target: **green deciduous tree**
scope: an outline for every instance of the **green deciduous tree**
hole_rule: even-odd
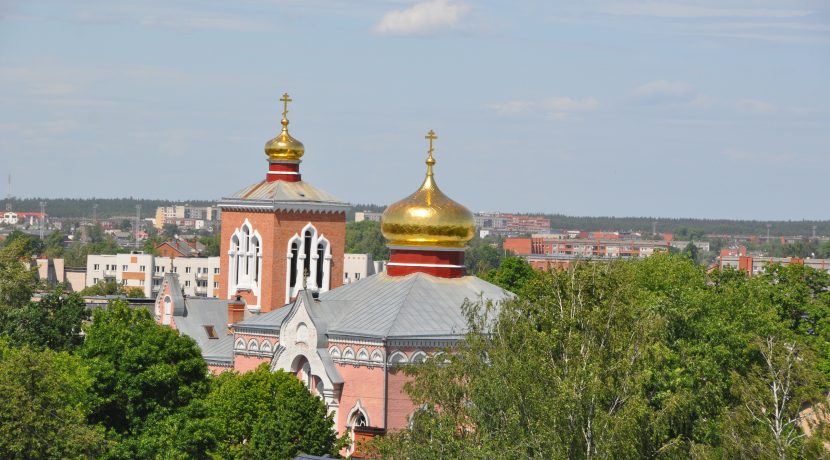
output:
[[[408,368],[414,379],[408,388],[415,402],[425,408],[414,417],[412,429],[395,434],[376,444],[383,458],[755,458],[751,452],[738,449],[743,435],[775,453],[780,440],[792,440],[785,451],[808,457],[826,438],[826,431],[819,430],[808,440],[795,422],[788,425],[791,431],[768,429],[750,414],[770,413],[774,405],[757,397],[771,385],[770,362],[781,369],[789,361],[795,370],[789,402],[779,410],[792,420],[803,405],[814,405],[829,387],[821,366],[823,321],[807,320],[823,311],[822,294],[829,286],[824,277],[811,272],[797,276],[798,267],[786,277],[772,268],[769,276],[746,277],[744,273],[728,270],[707,275],[702,267],[682,256],[656,255],[642,261],[580,263],[568,270],[524,274],[519,264],[499,279],[520,297],[504,304],[496,317],[487,308],[468,308],[470,333],[445,362],[429,362],[424,366]],[[759,345],[768,337],[787,338],[766,354]],[[801,350],[784,359],[787,349]],[[800,323],[791,318],[796,310]]]
[[[281,371],[271,372],[266,363],[254,371],[243,374],[225,373],[217,377],[211,392],[205,402],[220,427],[217,454],[225,458],[291,458],[299,453],[306,453],[314,455],[335,454],[339,447],[332,417],[328,415],[324,402],[309,392],[295,376]]]
[[[389,256],[389,251],[387,247],[387,243],[380,230],[380,222],[364,220],[360,222],[351,222],[346,225],[346,234],[345,251],[348,253],[366,253],[371,255],[374,260],[386,260]]]
[[[36,282],[35,271],[34,267],[27,269],[23,262],[25,258],[25,240],[19,239],[4,246],[0,251],[0,316],[4,308],[23,306],[30,301]]]
[[[0,332],[8,337],[13,345],[26,345],[35,349],[47,349],[69,351],[73,350],[83,342],[81,334],[81,324],[90,317],[83,300],[78,294],[65,294],[61,285],[46,294],[38,301],[32,301],[22,307],[8,308],[0,320]]]
[[[343,445],[334,432],[334,422],[321,399],[311,394],[294,375],[278,371],[272,373],[266,363],[255,370],[244,374],[226,372],[213,379],[210,392],[205,399],[196,400],[186,409],[145,431],[146,435],[138,444],[136,456],[174,458],[281,459],[292,458],[300,453],[316,455],[335,454]]]
[[[498,269],[501,264],[503,257],[503,251],[501,248],[500,241],[489,238],[474,238],[468,245],[465,251],[465,263],[470,274],[482,274],[492,270]]]
[[[528,262],[523,258],[516,256],[508,256],[503,259],[499,268],[483,275],[485,279],[510,291],[516,292],[524,287],[536,274]]]
[[[175,330],[156,324],[147,310],[130,308],[123,300],[111,301],[107,309],[95,311],[92,322],[85,328],[86,338],[78,353],[87,361],[94,381],[91,420],[102,424],[117,433],[139,433],[148,419],[162,418],[205,394],[208,382],[206,365],[195,342],[191,338],[179,335]]]
[[[92,458],[101,454],[106,448],[102,430],[87,424],[86,417],[89,412],[88,395],[92,381],[80,359],[65,353],[48,350],[37,352],[26,347],[18,349],[10,348],[5,341],[0,340],[0,408],[0,457],[7,459],[43,459]]]

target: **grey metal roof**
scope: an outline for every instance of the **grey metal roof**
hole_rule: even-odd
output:
[[[473,276],[450,279],[419,273],[398,277],[389,276],[384,272],[321,294],[318,299],[309,301],[309,310],[314,320],[326,324],[326,334],[385,339],[389,338],[438,339],[457,338],[466,332],[467,323],[461,309],[465,301],[497,301],[512,298],[513,294],[497,286]],[[290,309],[290,305],[238,324],[278,329]]]
[[[210,357],[215,358],[226,357],[232,360],[232,335],[227,334],[228,311],[227,300],[209,298],[187,297],[184,302],[185,306],[183,315],[174,315],[173,319],[180,334],[193,338],[201,350],[204,358]],[[213,326],[218,339],[210,338],[204,326]]]
[[[291,310],[292,304],[288,304],[275,310],[265,313],[253,316],[233,325],[235,330],[238,332],[254,329],[262,329],[275,330],[274,333],[279,333],[279,329],[282,322],[285,317]]]
[[[206,346],[201,349],[203,358],[209,363],[232,364],[233,362],[233,335],[227,334],[222,334],[219,339],[210,341]]]
[[[181,287],[178,281],[178,274],[171,272],[167,272],[164,276],[164,284],[168,284],[171,299],[173,306],[173,315],[183,315],[185,304]],[[160,292],[164,292],[163,286]]]
[[[235,193],[229,197],[223,198],[219,203],[220,207],[268,206],[277,208],[306,206],[342,209],[349,207],[347,203],[305,181],[289,182],[280,180],[271,182],[264,180],[247,187]]]
[[[401,277],[393,277],[382,273],[322,294],[320,298],[323,303],[334,301],[344,301],[350,303],[349,314],[340,314],[335,322],[330,320],[328,334],[335,334],[389,338],[441,338],[465,334],[467,323],[461,309],[465,301],[500,301],[514,296],[500,287],[473,276],[467,276],[459,278],[443,278],[421,273],[417,273]]]

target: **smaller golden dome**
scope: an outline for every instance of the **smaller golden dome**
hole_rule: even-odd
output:
[[[426,137],[429,141],[429,154],[426,161],[427,167],[426,177],[420,188],[408,197],[389,206],[383,213],[381,223],[381,231],[391,245],[410,246],[431,246],[463,248],[467,242],[473,238],[475,230],[475,221],[472,213],[465,207],[449,198],[438,188],[433,176],[434,163],[432,141],[437,138],[431,130]]]
[[[286,92],[280,100],[284,103],[283,117],[281,121],[282,126],[282,130],[280,134],[266,143],[264,149],[266,154],[270,160],[281,161],[298,161],[304,154],[304,146],[300,141],[292,137],[288,132],[288,126],[289,122],[287,118],[288,109],[287,108],[288,102],[292,101]]]

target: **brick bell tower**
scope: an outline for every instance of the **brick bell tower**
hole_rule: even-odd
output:
[[[426,176],[420,188],[409,196],[389,206],[382,215],[381,228],[383,235],[389,242],[390,260],[387,266],[387,275],[392,276],[404,276],[419,272],[445,278],[457,278],[465,276],[464,253],[466,243],[473,238],[475,230],[475,222],[473,214],[465,207],[446,196],[438,187],[434,179],[433,168],[436,162],[433,156],[433,141],[438,138],[431,129],[426,137],[429,143]]]
[[[264,145],[269,166],[264,179],[220,200],[221,218],[220,271],[218,297],[230,299],[241,298],[246,303],[246,315],[268,312],[290,302],[304,286],[313,291],[324,292],[342,285],[346,211],[348,204],[302,180],[300,165],[304,150],[303,144],[288,133],[288,103],[292,101],[286,92],[283,96],[282,129],[279,135]]]

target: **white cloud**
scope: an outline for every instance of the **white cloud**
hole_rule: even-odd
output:
[[[514,115],[526,113],[532,110],[537,105],[533,101],[513,100],[501,103],[491,104],[489,107],[495,110],[500,114],[505,115]]]
[[[409,8],[391,11],[385,14],[375,26],[374,31],[381,34],[396,35],[406,35],[417,34],[455,27],[464,15],[470,11],[470,6],[463,3],[452,4],[446,0],[431,0],[418,3]]]
[[[690,101],[688,105],[694,108],[709,108],[714,106],[717,102],[715,98],[702,94],[698,94],[695,98]]]
[[[564,120],[570,118],[575,114],[589,112],[595,110],[599,107],[599,102],[595,97],[575,98],[563,96],[558,96],[538,101],[520,100],[513,100],[490,105],[489,107],[495,110],[501,115],[542,114],[556,120]]]
[[[618,3],[608,4],[599,8],[601,12],[614,15],[633,16],[644,16],[666,18],[725,18],[730,17],[753,18],[788,18],[803,17],[812,13],[808,10],[753,8],[721,8],[687,4],[654,2],[632,2],[628,3]]]
[[[736,106],[738,109],[754,113],[761,114],[767,114],[772,113],[777,111],[777,107],[774,105],[765,101],[760,100],[756,99],[744,99],[737,101]]]
[[[638,99],[647,99],[661,97],[673,97],[684,96],[688,94],[692,91],[692,87],[688,83],[680,81],[676,81],[656,80],[642,85],[636,88],[632,91],[632,95]]]
[[[599,105],[598,99],[592,97],[582,98],[582,99],[566,97],[554,97],[545,101],[544,106],[549,112],[554,119],[561,120],[568,118],[574,113],[583,112],[589,112],[595,110]]]

